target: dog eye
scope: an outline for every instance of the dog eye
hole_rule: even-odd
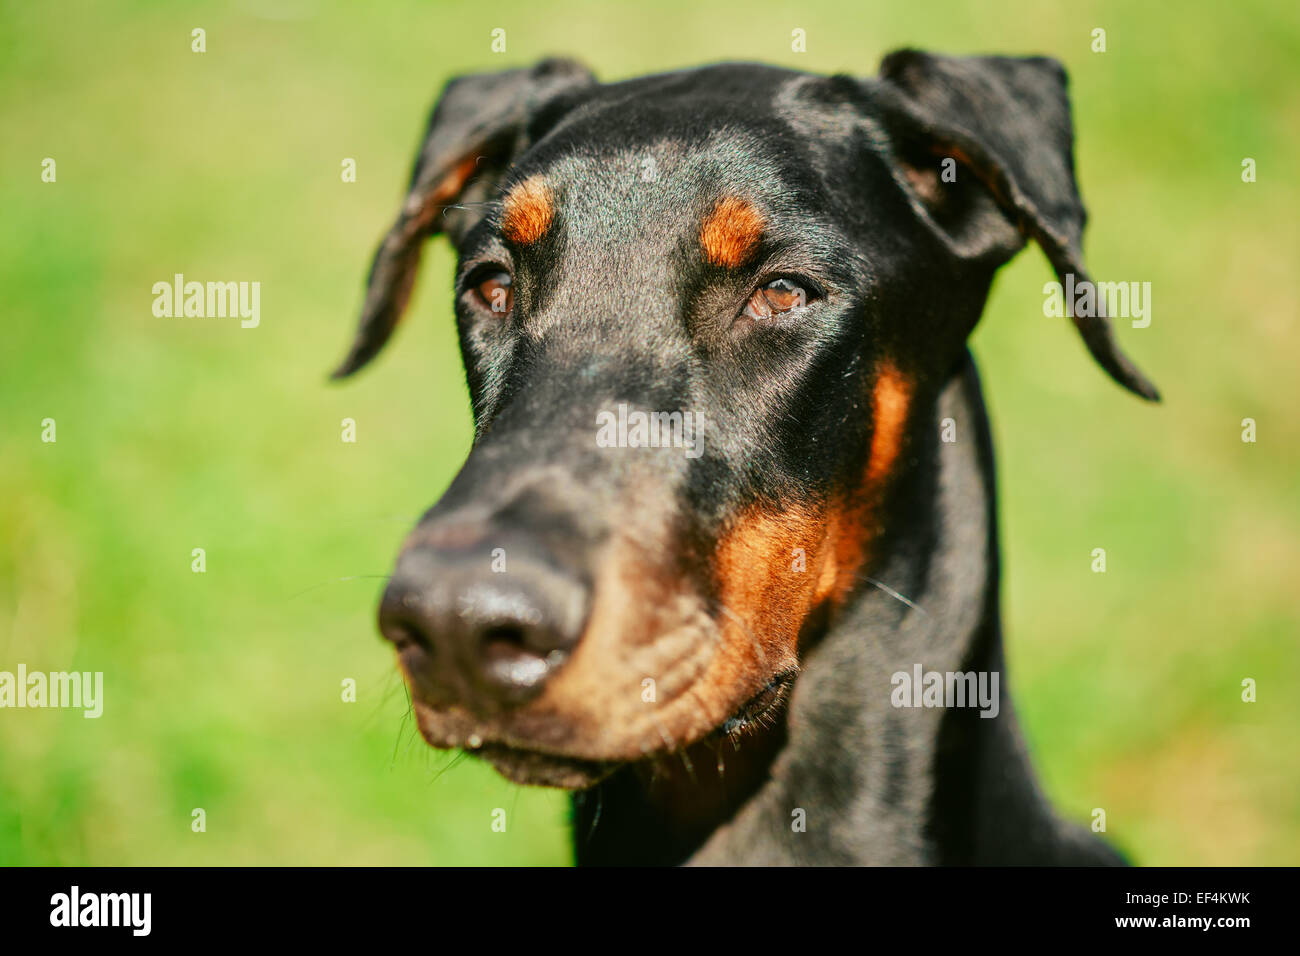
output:
[[[511,311],[513,301],[512,278],[507,271],[493,271],[483,276],[474,287],[475,294],[489,310],[503,316]]]
[[[757,322],[804,307],[814,296],[802,285],[790,278],[779,278],[769,282],[755,291],[750,297],[741,314]]]

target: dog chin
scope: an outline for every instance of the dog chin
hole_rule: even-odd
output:
[[[503,777],[517,784],[579,790],[591,788],[624,765],[613,761],[593,761],[516,748],[494,743],[487,743],[470,752],[490,763]]]

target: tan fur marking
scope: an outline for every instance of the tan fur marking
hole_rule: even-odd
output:
[[[523,181],[513,188],[505,198],[502,232],[507,239],[520,244],[531,244],[541,239],[552,223],[554,212],[551,192],[540,177],[534,176]]]
[[[831,505],[826,516],[826,537],[830,544],[815,598],[815,604],[827,598],[837,604],[847,597],[857,583],[859,572],[869,561],[870,544],[880,531],[882,494],[885,480],[894,468],[903,446],[912,388],[910,382],[892,363],[885,361],[879,366],[872,397],[873,434],[862,486],[852,490]]]
[[[742,265],[753,255],[765,226],[765,219],[751,203],[741,197],[729,196],[723,198],[704,221],[701,228],[700,239],[705,261],[711,264],[733,268]]]
[[[742,517],[718,547],[715,571],[723,585],[723,601],[754,630],[762,630],[779,655],[793,653],[804,618],[815,607],[828,599],[838,606],[856,586],[862,567],[868,563],[869,544],[879,531],[882,485],[896,464],[903,446],[912,388],[909,380],[890,362],[880,364],[872,396],[873,434],[862,485],[838,495],[824,507],[795,508],[779,514],[758,510]],[[803,573],[791,572],[792,548],[804,548],[807,568]]]
[[[739,621],[725,613],[719,621],[727,643],[746,663],[746,683],[762,682],[784,667],[794,665],[800,627],[813,606],[815,590],[820,581],[827,549],[823,548],[825,516],[818,507],[795,507],[778,514],[757,507],[739,518],[719,544],[713,569],[720,586],[720,601]],[[806,568],[802,572],[793,569],[796,548],[804,549]]]
[[[874,428],[867,474],[868,483],[873,486],[877,484],[892,470],[902,445],[911,392],[910,382],[888,361],[880,363],[873,393]]]

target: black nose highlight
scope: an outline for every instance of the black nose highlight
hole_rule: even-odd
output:
[[[442,548],[422,543],[402,552],[379,608],[380,632],[397,647],[417,693],[432,705],[458,704],[477,712],[491,712],[523,703],[537,695],[568,658],[582,633],[588,611],[589,589],[581,577],[537,556],[536,549],[518,545],[505,547],[508,571],[493,571],[495,548],[486,543],[469,547]]]

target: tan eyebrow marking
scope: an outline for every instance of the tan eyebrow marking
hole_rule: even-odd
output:
[[[765,225],[765,218],[748,200],[734,196],[728,196],[720,200],[714,209],[705,219],[701,227],[700,240],[706,262],[725,267],[737,267],[746,262],[755,251]]]
[[[504,200],[504,212],[501,229],[503,234],[508,240],[525,245],[533,243],[540,239],[550,227],[554,214],[552,195],[540,176],[533,176],[514,186]]]

